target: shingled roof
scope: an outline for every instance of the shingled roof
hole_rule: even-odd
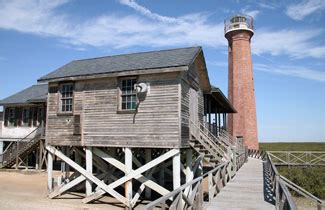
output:
[[[48,80],[61,78],[77,76],[84,76],[96,74],[111,73],[136,70],[157,69],[157,71],[161,68],[187,66],[191,64],[197,55],[203,49],[200,47],[190,47],[188,48],[182,48],[156,51],[135,53],[102,57],[80,60],[73,61],[46,75],[40,78],[38,81]]]
[[[228,99],[218,87],[212,86],[211,94],[216,100],[219,105],[219,106],[222,110],[222,112],[229,113],[235,113],[237,112],[235,108],[233,107],[231,103]]]
[[[17,104],[23,104],[37,102],[46,102],[48,90],[48,84],[36,84],[21,91],[2,100],[0,100],[0,105]]]

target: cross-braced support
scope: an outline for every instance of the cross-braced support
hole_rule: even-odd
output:
[[[89,147],[83,148],[73,147],[70,153],[65,152],[66,149],[48,145],[47,150],[49,151],[48,158],[48,181],[49,197],[54,198],[73,189],[77,189],[82,190],[81,186],[85,186],[85,196],[81,201],[87,203],[96,201],[106,194],[115,198],[129,208],[133,208],[140,198],[142,193],[146,194],[146,198],[151,199],[151,190],[163,196],[171,192],[171,190],[179,188],[184,183],[193,180],[195,172],[199,167],[199,162],[198,158],[193,164],[193,154],[191,149],[185,149],[185,158],[181,158],[183,154],[180,149],[156,149],[124,148],[107,148]],[[65,165],[72,168],[71,172],[66,174],[66,178],[60,185],[53,188],[53,156],[64,162]],[[118,187],[124,187],[124,192],[119,189]],[[70,157],[74,153],[74,159]],[[140,183],[140,186],[133,183]],[[192,189],[188,188],[187,193]],[[86,182],[86,186],[81,184]],[[185,159],[184,163],[180,162]],[[172,186],[168,185],[172,182]],[[136,190],[133,186],[137,186]]]

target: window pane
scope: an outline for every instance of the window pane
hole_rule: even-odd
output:
[[[136,109],[136,102],[131,102],[131,109]]]
[[[61,111],[64,112],[70,112],[72,111],[73,101],[73,84],[63,84],[61,87]]]
[[[121,86],[120,88],[121,90],[122,95],[121,96],[121,109],[124,110],[130,110],[135,109],[136,101],[136,97],[134,89],[134,85],[136,82],[136,80],[134,79],[125,79],[120,82]]]

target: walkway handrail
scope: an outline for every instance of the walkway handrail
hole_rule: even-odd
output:
[[[289,188],[302,195],[306,198],[310,200],[312,200],[323,207],[325,207],[325,201],[315,196],[306,190],[299,186],[294,183],[283,176],[281,174],[280,177]]]
[[[268,165],[267,167],[268,167],[270,172],[270,176],[273,192],[275,195],[276,201],[276,205],[277,209],[282,210],[284,209],[297,210],[297,207],[289,190],[290,189],[310,200],[316,203],[317,205],[317,209],[321,209],[325,207],[325,201],[316,197],[301,187],[292,182],[283,176],[279,174],[278,170],[277,170],[276,166],[272,160],[270,152],[266,152],[264,157]],[[257,152],[252,150],[251,150],[249,154],[252,158],[252,156],[255,157],[256,154],[263,154],[262,150]],[[262,157],[261,156],[261,155],[256,157],[258,158]]]
[[[170,200],[171,197],[173,199],[173,203],[170,205],[175,207],[175,209],[180,209],[178,208],[181,204],[181,197],[183,198],[185,197],[183,191],[184,190],[189,187],[195,184],[194,190],[196,188],[198,189],[202,187],[201,185],[200,187],[203,177],[201,176],[181,186],[177,189],[154,201],[148,204],[141,209],[146,210],[151,210],[155,207],[159,205],[163,205],[165,206],[166,201]],[[198,209],[200,208],[196,208],[194,209]],[[186,202],[189,203],[191,202]]]
[[[268,152],[272,158],[272,160],[275,165],[290,166],[325,166],[325,152],[323,151],[268,151]]]
[[[212,199],[217,196],[217,195],[223,187],[225,187],[232,177],[231,176],[231,162],[229,161],[217,165],[216,167],[197,178],[181,186],[177,189],[154,201],[148,204],[141,209],[144,210],[151,210],[158,206],[169,209],[187,209],[191,207],[194,209],[202,209],[202,205],[204,198],[203,186],[202,185],[203,179],[208,178],[208,192],[206,192],[206,200],[210,201]],[[240,156],[237,158],[246,157],[248,156]],[[192,186],[192,190],[185,190],[191,188]],[[165,203],[170,202],[168,205]]]
[[[266,153],[266,159],[269,169],[271,173],[270,177],[272,181],[272,188],[274,192],[275,196],[276,204],[277,209],[282,210],[288,209],[293,210],[297,210],[296,204],[293,200],[292,196],[286,185],[281,179],[280,175],[277,169],[273,163],[268,153]]]

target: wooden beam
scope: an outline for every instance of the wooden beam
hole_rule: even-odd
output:
[[[186,183],[187,183],[193,180],[194,177],[193,172],[192,153],[193,155],[192,150],[191,148],[190,148],[186,150]],[[190,188],[192,188],[190,185],[189,187],[185,189],[185,194],[189,193],[192,189]]]
[[[87,172],[91,173],[92,175],[93,165],[92,148],[90,147],[86,147],[86,168]],[[88,196],[92,194],[92,182],[90,180],[86,180],[86,195]]]
[[[152,168],[170,158],[180,153],[178,149],[172,149],[166,153],[135,170],[130,173],[122,178],[121,178],[107,186],[113,189],[118,186],[133,178],[134,178],[143,183],[147,186],[158,192],[163,195],[168,193],[170,192],[166,190],[162,187],[141,175],[144,172]],[[125,165],[103,152],[97,148],[94,148],[94,153],[100,157],[101,157],[106,161],[123,171],[125,171]],[[101,191],[99,191],[84,199],[83,200],[84,203],[88,203],[99,198],[100,197],[105,193]]]
[[[47,166],[48,180],[48,191],[50,194],[53,190],[53,155],[49,153],[48,154],[48,162]]]
[[[87,171],[83,168],[67,157],[54,147],[47,145],[46,148],[49,152],[63,160],[76,170],[81,174],[86,177],[86,179],[91,181],[97,185],[102,189],[108,193],[127,206],[128,206],[128,203],[124,197],[113,189],[112,187],[108,186],[100,180]]]
[[[132,171],[132,152],[130,148],[125,148],[125,176],[129,175]],[[129,203],[129,206],[131,206],[132,196],[133,198],[132,191],[132,178],[125,183],[125,196]]]
[[[174,149],[178,151],[177,154],[173,156],[173,189],[175,190],[181,186],[181,162],[180,153],[179,149]]]

